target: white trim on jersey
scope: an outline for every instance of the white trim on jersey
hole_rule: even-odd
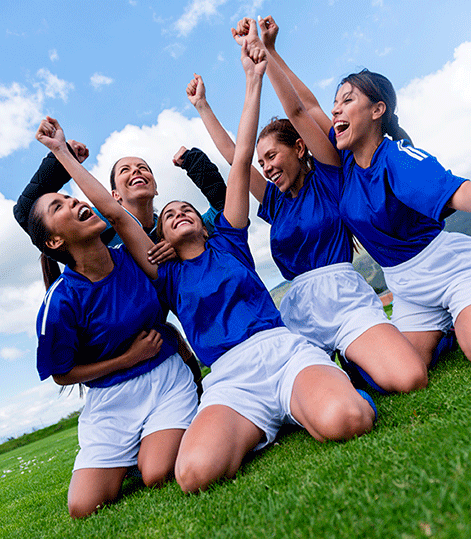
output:
[[[411,157],[420,161],[427,158],[428,156],[426,153],[420,150],[410,146],[404,146],[404,140],[400,140],[397,144],[398,144],[398,148],[400,151],[404,151],[406,153]]]
[[[52,294],[59,284],[62,282],[63,278],[61,276],[51,287],[46,294],[45,299],[44,298],[45,305],[42,322],[41,327],[41,335],[45,335],[46,326],[46,322],[49,308],[52,296]]]

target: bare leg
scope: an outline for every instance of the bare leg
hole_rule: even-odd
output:
[[[319,366],[306,367],[299,373],[294,382],[290,405],[292,414],[296,420],[300,422],[313,437],[319,441],[332,440],[346,440],[372,430],[375,414],[371,406],[354,388],[344,373],[333,367]]]
[[[205,408],[199,413],[183,436],[175,468],[175,473],[177,481],[185,493],[194,492],[205,489],[213,482],[222,477],[228,478],[233,477],[240,466],[244,456],[259,443],[264,433],[250,421],[229,407],[222,405],[213,405]]]
[[[181,439],[185,431],[182,429],[167,429],[161,431],[155,432],[147,436],[142,439],[138,457],[138,467],[142,474],[143,481],[146,486],[162,486],[164,482],[173,477],[175,464],[176,459]]]
[[[404,337],[405,336],[418,352],[427,367],[430,365],[433,353],[438,343],[443,336],[443,332],[439,330],[434,331],[412,332],[403,332]]]
[[[379,324],[369,329],[351,343],[346,350],[347,360],[352,361],[368,373],[377,385],[389,392],[406,392],[426,387],[428,379],[426,365],[419,354],[408,340],[391,324]]]
[[[456,337],[461,349],[467,358],[471,361],[471,306],[468,306],[460,312],[456,320],[455,325],[455,329]]]
[[[68,500],[69,513],[72,518],[81,518],[89,515],[95,512],[106,503],[114,502],[118,496],[127,468],[91,468],[81,469],[74,471],[69,487]]]

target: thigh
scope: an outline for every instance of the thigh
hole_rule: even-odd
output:
[[[403,334],[417,351],[427,367],[429,366],[432,360],[433,353],[444,333],[438,329],[433,331],[404,331]]]
[[[305,427],[314,438],[320,441],[328,439],[337,440],[344,440],[371,430],[375,415],[374,411],[367,401],[357,392],[345,374],[340,370],[334,367],[320,366],[312,366],[306,368],[299,373],[294,382],[291,400],[291,413],[295,420]]]
[[[456,318],[455,327],[456,337],[459,344],[463,352],[470,361],[471,359],[471,306],[464,308]]]
[[[425,387],[427,383],[427,371],[425,363],[418,352],[399,330],[391,324],[379,324],[369,329],[351,343],[346,350],[346,358],[359,366],[370,375],[377,384],[386,391],[406,392]]]
[[[138,467],[141,472],[144,483],[148,486],[160,486],[167,480],[173,477],[176,458],[182,437],[184,433],[184,429],[168,429],[156,432],[146,436],[142,439],[138,457]]]
[[[105,504],[115,501],[119,494],[120,489],[128,468],[122,467],[120,468],[84,468],[74,471],[72,477],[69,488],[68,497],[68,502],[69,512],[72,518],[81,518],[93,513]]]
[[[205,490],[210,483],[222,477],[233,477],[240,466],[244,456],[259,443],[264,433],[250,421],[229,407],[221,405],[211,405],[200,411],[184,435],[179,450],[175,469],[177,481],[185,492],[195,492],[199,490]]]

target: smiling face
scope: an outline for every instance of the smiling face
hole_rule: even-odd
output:
[[[384,102],[381,101],[374,103],[363,93],[356,87],[347,82],[339,88],[337,93],[332,111],[334,130],[338,149],[356,151],[369,142],[382,136],[381,131],[382,116],[386,108]]]
[[[289,190],[293,196],[296,196],[303,184],[306,173],[305,167],[300,159],[304,156],[306,149],[302,139],[298,139],[294,146],[289,146],[278,141],[276,134],[270,134],[260,139],[257,145],[258,161],[263,170],[264,175],[267,179],[275,184],[281,192],[286,192]]]
[[[135,157],[125,157],[116,162],[113,168],[114,186],[112,193],[116,200],[125,206],[139,199],[153,199],[157,194],[156,182],[149,166],[143,159]]]
[[[97,237],[106,228],[106,224],[92,211],[89,205],[69,196],[58,193],[49,193],[44,195],[38,200],[36,210],[42,217],[42,221],[46,229],[50,232],[50,236],[46,243],[47,247],[52,249],[56,249],[64,245],[69,246]]]
[[[167,241],[175,248],[180,244],[195,241],[204,243],[207,236],[207,231],[203,224],[201,217],[191,204],[183,201],[173,201],[166,205],[159,216],[158,231],[163,238]]]

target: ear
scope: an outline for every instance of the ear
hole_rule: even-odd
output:
[[[122,204],[122,198],[119,193],[115,190],[111,190],[113,191],[111,192],[114,199],[118,201],[118,203]]]
[[[372,112],[372,120],[376,120],[382,117],[386,111],[387,108],[385,103],[383,101],[379,101],[373,105]]]
[[[300,138],[296,140],[295,145],[295,151],[296,149],[298,159],[302,159],[304,157],[306,150],[305,141],[304,143],[303,139]]]
[[[53,249],[59,249],[64,243],[64,239],[59,236],[55,235],[57,236],[51,236],[45,243],[48,248]]]

